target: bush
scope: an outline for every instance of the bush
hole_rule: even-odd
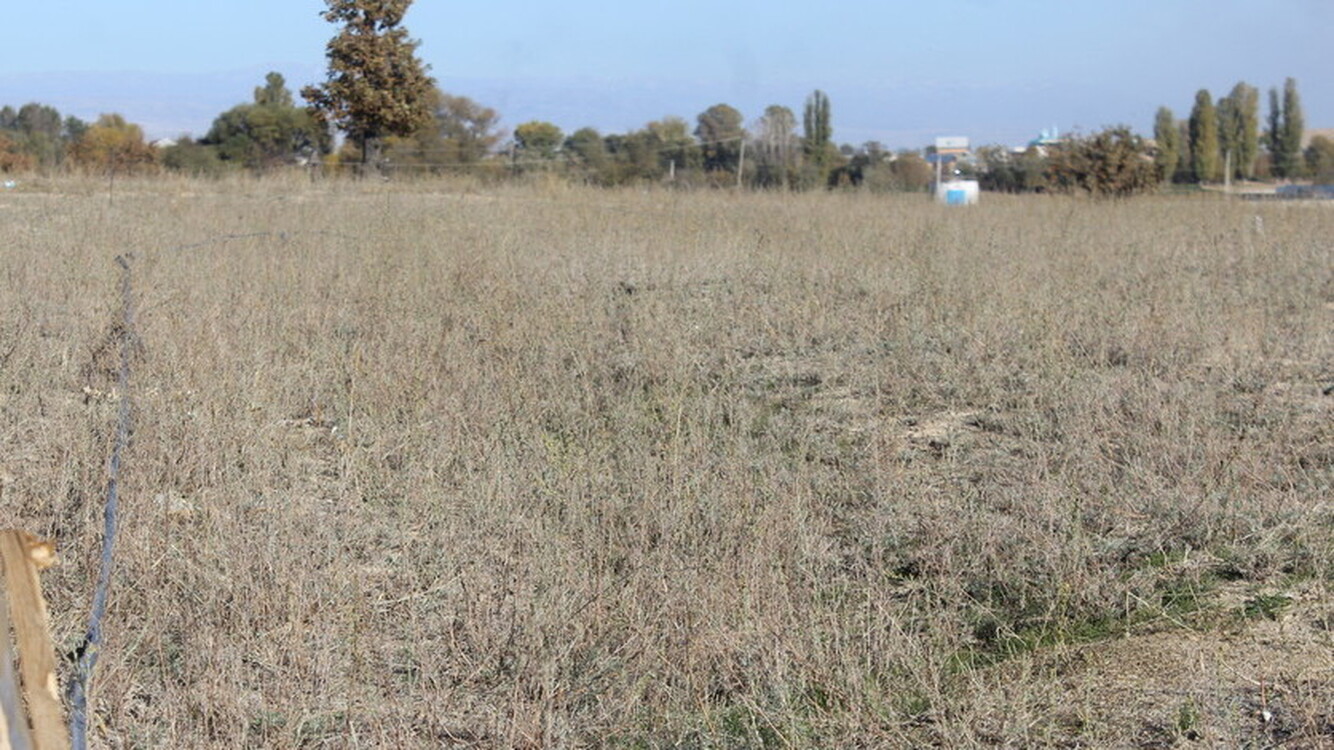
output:
[[[1048,182],[1054,190],[1066,192],[1083,192],[1099,197],[1124,197],[1150,191],[1157,187],[1160,179],[1152,159],[1147,152],[1142,138],[1134,134],[1125,126],[1116,126],[1087,137],[1073,139],[1053,149],[1048,159],[1045,173]]]

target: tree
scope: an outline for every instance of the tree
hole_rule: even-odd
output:
[[[447,94],[433,86],[427,96],[429,118],[425,124],[408,137],[388,137],[384,151],[385,161],[399,167],[422,167],[434,171],[463,166],[474,167],[488,157],[503,136],[498,130],[499,114],[493,109],[482,105],[466,97]]]
[[[1334,140],[1322,135],[1318,135],[1313,137],[1304,154],[1306,163],[1307,172],[1317,184],[1334,184]]]
[[[1179,127],[1171,109],[1164,106],[1158,109],[1155,119],[1154,134],[1157,152],[1155,158],[1155,162],[1161,181],[1172,181],[1179,162],[1181,145]]]
[[[253,94],[254,103],[259,106],[290,107],[294,106],[292,94],[286,87],[284,78],[279,72],[269,72],[265,78],[265,85],[261,87],[256,87]]]
[[[810,167],[812,177],[816,183],[823,184],[836,158],[837,152],[832,142],[831,116],[829,99],[823,91],[816,90],[807,98],[803,116],[803,127],[804,131],[803,152]]]
[[[62,130],[63,138],[68,145],[78,141],[83,135],[89,127],[87,123],[76,117],[71,115],[66,117],[63,123]]]
[[[160,158],[163,167],[172,171],[181,172],[194,176],[217,176],[229,169],[219,156],[217,146],[205,144],[195,140],[186,135],[182,135],[175,144],[161,149]]]
[[[1046,175],[1047,159],[1038,147],[1031,146],[1021,153],[1016,154],[1001,146],[984,146],[976,149],[975,154],[980,166],[978,177],[981,189],[991,191],[1015,193],[1024,192],[1042,192],[1048,188]],[[935,178],[929,164],[919,157],[919,161],[928,168],[926,179],[928,183]]]
[[[82,138],[72,146],[71,155],[77,163],[86,168],[108,171],[113,174],[144,171],[155,165],[157,155],[153,148],[144,141],[142,130],[139,126],[128,122],[119,114],[102,114],[97,121],[85,131]]]
[[[766,186],[778,185],[786,189],[795,181],[799,156],[799,140],[795,133],[796,123],[795,114],[786,106],[772,105],[767,107],[757,126],[756,145],[757,180],[760,184]]]
[[[659,180],[669,176],[679,182],[688,182],[701,166],[702,158],[700,147],[690,133],[688,123],[679,117],[669,116],[646,124],[642,129],[623,135],[608,136],[604,141],[608,153],[612,160],[607,179],[608,184],[624,184],[639,180]]]
[[[582,170],[585,180],[609,185],[607,172],[609,160],[603,137],[595,128],[585,127],[576,131],[565,141],[562,151],[572,167]]]
[[[892,176],[892,189],[901,191],[920,192],[928,191],[934,178],[932,167],[918,152],[910,150],[901,150],[889,165]]]
[[[5,133],[7,146],[13,154],[21,154],[26,158],[21,161],[30,169],[49,170],[59,166],[64,160],[71,144],[81,135],[81,130],[73,133],[65,127],[67,122],[82,124],[75,118],[63,120],[58,110],[53,107],[30,101],[17,110],[9,106],[0,108],[0,132]],[[17,164],[17,160],[9,159],[12,163]]]
[[[1270,158],[1271,172],[1276,176],[1280,176],[1278,162],[1278,156],[1281,150],[1280,140],[1282,129],[1282,113],[1278,91],[1275,87],[1270,87],[1268,94],[1269,109],[1267,120],[1267,128],[1263,138]]]
[[[516,127],[514,133],[516,143],[521,152],[526,156],[537,159],[547,160],[555,158],[557,151],[563,143],[564,135],[559,127],[551,123],[542,121],[530,121]]]
[[[489,154],[502,137],[497,128],[501,116],[495,109],[481,105],[467,97],[440,93],[438,102],[433,108],[434,125],[445,147],[445,163],[468,164],[479,162]]]
[[[216,148],[217,156],[223,161],[258,168],[296,162],[301,158],[328,152],[332,144],[327,128],[318,123],[308,110],[296,107],[282,75],[271,71],[266,77],[265,85],[254,90],[253,103],[239,105],[218,116],[202,143]]]
[[[5,174],[27,172],[35,167],[35,161],[30,155],[23,153],[18,144],[7,136],[4,132],[0,130],[0,172]]]
[[[1177,142],[1179,146],[1179,155],[1177,167],[1172,181],[1182,183],[1189,182],[1194,179],[1191,165],[1190,130],[1189,120],[1178,120],[1178,135]]]
[[[1277,141],[1276,165],[1280,175],[1289,179],[1301,176],[1303,171],[1301,149],[1304,127],[1304,119],[1295,79],[1288,77],[1285,82],[1282,101],[1282,120]]]
[[[698,115],[696,128],[693,134],[700,140],[703,158],[703,165],[706,172],[720,172],[735,173],[738,167],[742,143],[745,136],[742,113],[729,105],[721,103],[712,106]]]
[[[1227,96],[1219,100],[1217,111],[1220,148],[1226,164],[1230,157],[1232,176],[1244,178],[1254,177],[1254,166],[1258,151],[1258,90],[1242,82],[1238,82]]]
[[[1218,124],[1216,111],[1210,93],[1204,88],[1197,92],[1195,103],[1189,119],[1189,143],[1191,171],[1194,180],[1201,182],[1217,181],[1221,175],[1221,167],[1219,154]]]
[[[1158,185],[1159,177],[1156,165],[1147,155],[1143,141],[1126,126],[1115,126],[1088,137],[1071,139],[1050,151],[1046,172],[1047,179],[1054,188],[1067,192],[1085,192],[1096,197],[1125,197],[1149,191]]]
[[[429,104],[434,82],[415,53],[420,42],[409,39],[407,30],[399,26],[412,0],[326,0],[329,9],[321,15],[327,22],[344,24],[342,30],[327,45],[328,71],[324,84],[304,87],[301,92],[318,121],[340,128],[359,148],[363,164],[376,163],[381,140],[389,136],[408,137],[430,120]]]

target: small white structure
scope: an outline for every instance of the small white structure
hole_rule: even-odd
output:
[[[980,190],[978,181],[974,180],[954,179],[936,183],[935,196],[937,202],[947,205],[974,205],[978,203]]]

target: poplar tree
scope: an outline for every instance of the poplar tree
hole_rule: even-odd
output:
[[[1269,153],[1269,166],[1275,177],[1283,177],[1282,166],[1279,162],[1279,152],[1283,151],[1278,139],[1282,138],[1283,126],[1283,110],[1278,101],[1278,88],[1269,87],[1269,127],[1265,132],[1265,147]]]
[[[1255,173],[1255,164],[1259,150],[1259,90],[1243,82],[1238,82],[1234,87],[1229,97],[1235,104],[1235,109],[1240,121],[1237,136],[1237,150],[1234,156],[1233,164],[1238,176],[1249,179],[1253,178]]]
[[[1254,172],[1254,162],[1258,154],[1258,91],[1244,82],[1238,82],[1228,95],[1219,100],[1217,108],[1220,147],[1225,163],[1230,155],[1232,176],[1250,178]]]
[[[1154,136],[1157,148],[1155,162],[1161,181],[1170,182],[1173,178],[1178,167],[1181,147],[1179,126],[1171,109],[1163,105],[1158,110],[1155,117]]]
[[[1279,128],[1277,161],[1282,175],[1289,178],[1301,177],[1303,166],[1301,148],[1304,126],[1304,120],[1295,79],[1288,77],[1285,82],[1282,103],[1282,122]]]
[[[407,30],[400,25],[412,0],[326,0],[328,9],[321,14],[326,21],[343,24],[343,28],[328,44],[326,50],[329,66],[326,81],[320,85],[304,87],[301,94],[309,103],[312,114],[324,123],[337,127],[360,147],[363,164],[376,161],[382,139],[388,136],[408,136],[430,120],[429,102],[435,83],[415,53],[420,42],[409,38]]]
[[[1195,180],[1202,182],[1218,180],[1221,170],[1220,163],[1217,114],[1210,93],[1205,89],[1201,89],[1198,93],[1189,120],[1189,141],[1191,160],[1191,171]]]
[[[794,132],[796,125],[795,114],[787,107],[779,105],[770,105],[759,122],[757,138],[760,146],[758,157],[759,169],[759,177],[761,184],[777,184],[786,189],[793,180],[797,159],[796,147],[798,140]]]
[[[833,155],[831,114],[828,96],[822,90],[816,90],[807,98],[803,115],[803,125],[804,131],[803,150],[808,162],[814,169],[816,178],[822,183],[829,172]]]

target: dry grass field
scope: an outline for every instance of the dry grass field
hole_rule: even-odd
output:
[[[133,440],[125,456],[117,568],[93,700],[94,748],[517,747],[1331,747],[1334,730],[1334,211],[1322,206],[1180,198],[1109,202],[988,196],[978,208],[949,210],[916,197],[598,191],[561,187],[238,180],[234,182],[32,182],[0,194],[0,466],[4,473],[1,523],[57,539],[63,562],[45,574],[58,649],[74,650],[85,627],[101,535],[101,509],[117,406],[119,271],[112,258],[131,251],[139,343],[132,362]]]

